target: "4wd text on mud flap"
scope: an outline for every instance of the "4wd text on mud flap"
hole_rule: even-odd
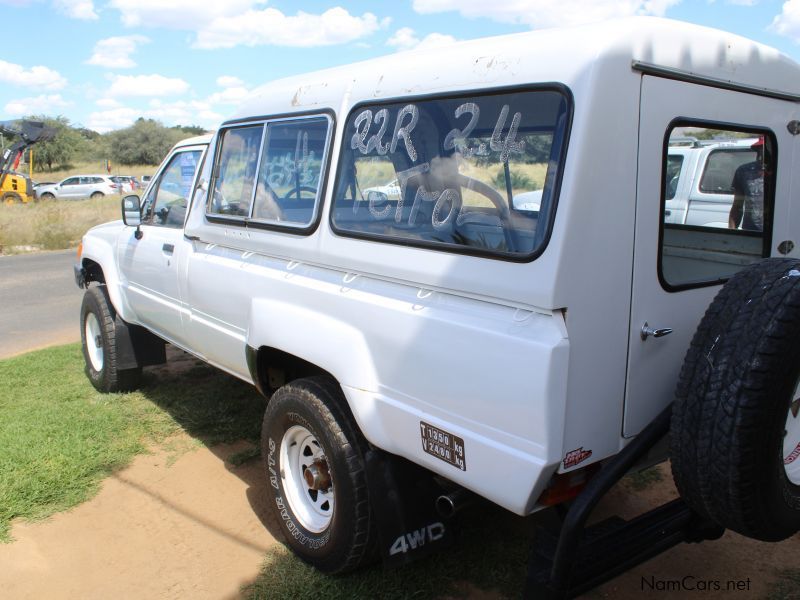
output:
[[[445,532],[444,523],[437,522],[413,531],[400,536],[394,541],[389,551],[390,556],[415,550],[424,546],[428,542],[434,542],[444,538]]]

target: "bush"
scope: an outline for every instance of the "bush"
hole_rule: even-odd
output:
[[[537,189],[539,188],[532,179],[524,173],[514,170],[510,170],[511,180],[511,186],[513,190],[525,190],[529,191]],[[494,183],[497,189],[504,190],[506,189],[506,182],[505,171],[501,168],[495,176]]]
[[[121,165],[132,165],[139,164],[158,165],[175,143],[187,137],[186,133],[179,129],[171,129],[165,127],[155,120],[139,118],[133,125],[127,128],[111,132],[107,135],[109,143],[112,160]]]

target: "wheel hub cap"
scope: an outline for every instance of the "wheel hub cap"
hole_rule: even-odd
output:
[[[280,472],[287,501],[292,512],[303,527],[314,533],[321,533],[328,527],[332,519],[334,510],[334,484],[323,449],[313,434],[303,426],[295,425],[286,430],[281,443],[280,458]]]
[[[331,485],[330,475],[328,471],[327,461],[315,461],[312,465],[308,466],[303,473],[304,480],[309,488],[314,490],[321,491],[327,490]]]
[[[800,381],[795,390],[792,401],[789,408],[784,429],[784,435],[782,452],[784,468],[789,481],[795,485],[800,485]]]
[[[103,369],[104,360],[102,344],[102,336],[99,321],[94,313],[90,313],[86,315],[85,326],[86,349],[89,361],[93,369],[98,372]]]

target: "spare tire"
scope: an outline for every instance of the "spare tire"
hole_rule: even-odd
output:
[[[768,259],[743,269],[725,284],[708,309],[695,334],[681,370],[672,414],[670,440],[673,475],[680,495],[697,512],[724,527],[755,539],[773,541],[785,539],[800,529],[800,325],[800,259]]]

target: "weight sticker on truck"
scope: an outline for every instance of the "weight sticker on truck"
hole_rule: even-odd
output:
[[[420,422],[422,448],[427,453],[442,460],[447,463],[460,469],[466,471],[464,444],[464,440],[459,437],[428,424],[424,422]]]

